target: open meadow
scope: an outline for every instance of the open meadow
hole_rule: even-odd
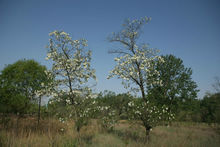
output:
[[[16,119],[14,118],[4,124],[1,122],[0,135],[0,146],[5,147],[75,147],[73,146],[88,147],[133,147],[152,146],[161,147],[175,146],[182,147],[188,146],[199,147],[203,146],[206,147],[220,147],[220,131],[219,126],[215,125],[210,125],[203,123],[175,122],[173,122],[171,126],[158,126],[154,128],[150,133],[150,139],[147,143],[144,128],[136,124],[132,124],[126,120],[122,120],[118,122],[114,129],[110,131],[105,130],[99,125],[98,120],[92,120],[89,125],[85,126],[81,129],[79,133],[75,130],[73,121],[69,121],[65,123],[62,123],[55,119],[46,119],[41,121],[38,127],[36,118],[23,118],[19,120],[18,129],[17,128]]]
[[[205,0],[181,1],[167,0],[152,1],[112,0],[108,1],[98,0],[71,0],[49,0],[45,1],[23,0],[0,0],[0,114],[0,147],[220,147],[220,70],[219,65],[220,27],[220,0],[209,1]]]

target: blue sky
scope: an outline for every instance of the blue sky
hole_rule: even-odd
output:
[[[114,67],[113,55],[107,53],[108,49],[113,49],[116,45],[109,43],[106,38],[112,32],[120,30],[124,19],[129,18],[133,19],[148,16],[152,18],[151,22],[144,27],[141,42],[149,43],[151,48],[157,48],[161,50],[161,54],[172,54],[180,58],[184,61],[184,65],[193,69],[192,79],[197,82],[199,90],[199,98],[203,97],[206,91],[213,91],[212,85],[214,82],[214,76],[220,76],[220,70],[219,66],[220,60],[220,7],[220,1],[216,0],[98,0],[20,0],[0,0],[0,71],[8,64],[11,64],[20,59],[33,59],[50,68],[50,64],[45,60],[47,49],[44,48],[48,44],[49,32],[56,30],[62,30],[69,33],[74,39],[85,38],[88,40],[89,47],[93,52],[93,66],[96,70],[98,81],[95,91],[102,91],[106,89],[114,91],[118,93],[126,91],[121,84],[120,80],[115,79],[107,80],[108,72]]]

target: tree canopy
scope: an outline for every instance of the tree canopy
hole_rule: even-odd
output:
[[[0,100],[1,105],[2,111],[7,112],[15,112],[24,113],[24,111],[28,110],[29,104],[34,101],[37,100],[37,91],[43,89],[47,82],[46,67],[41,65],[37,62],[33,60],[27,60],[23,59],[25,60],[20,60],[16,62],[13,64],[7,65],[2,71],[0,77],[1,86],[0,89]]]
[[[156,102],[157,104],[162,105],[166,104],[171,109],[175,111],[179,105],[179,103],[190,101],[196,98],[197,96],[198,88],[197,90],[197,85],[192,79],[192,70],[191,68],[187,68],[183,65],[183,61],[179,58],[178,58],[173,55],[162,56],[164,62],[154,62],[154,67],[159,73],[159,75],[153,73],[147,77],[149,82],[147,85],[148,89],[148,96]],[[160,81],[162,82],[160,84],[154,83],[156,79]]]

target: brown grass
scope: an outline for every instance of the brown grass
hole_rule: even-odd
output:
[[[111,132],[104,131],[99,125],[97,120],[92,120],[90,124],[86,126],[81,129],[80,133],[77,133],[74,128],[74,121],[69,121],[64,124],[55,119],[49,119],[41,120],[39,127],[35,118],[24,118],[20,120],[19,127],[17,131],[16,124],[16,118],[12,118],[12,120],[5,125],[7,126],[0,125],[0,146],[13,147],[56,147],[65,147],[82,146],[100,147],[104,146],[109,147],[131,147],[154,146],[159,147],[176,146],[180,147],[191,146],[195,147],[203,146],[216,147],[220,146],[220,134],[218,134],[217,129],[220,126],[210,126],[206,124],[184,123],[174,123],[169,127],[163,126],[159,126],[153,129],[150,135],[150,140],[148,143],[146,140],[144,128],[139,125],[135,124],[131,124],[125,120],[120,121],[118,125],[116,125],[115,129]],[[60,130],[64,127],[64,131]]]

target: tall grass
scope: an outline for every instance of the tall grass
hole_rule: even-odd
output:
[[[69,121],[64,124],[55,119],[49,119],[41,120],[39,127],[35,118],[24,118],[20,120],[19,127],[17,131],[16,124],[16,118],[12,118],[5,126],[0,125],[0,146],[11,147],[72,147],[77,146],[88,147],[125,147],[160,146],[166,147],[175,146],[179,147],[184,146],[196,146],[200,147],[201,146],[216,147],[220,146],[220,134],[216,131],[218,131],[219,126],[211,126],[206,124],[196,123],[174,123],[169,127],[163,126],[159,126],[153,129],[150,134],[150,141],[146,142],[144,128],[136,124],[131,125],[128,121],[121,121],[118,123],[113,131],[109,132],[102,129],[97,120],[92,120],[88,126],[83,127],[79,133],[75,130],[73,121]]]

